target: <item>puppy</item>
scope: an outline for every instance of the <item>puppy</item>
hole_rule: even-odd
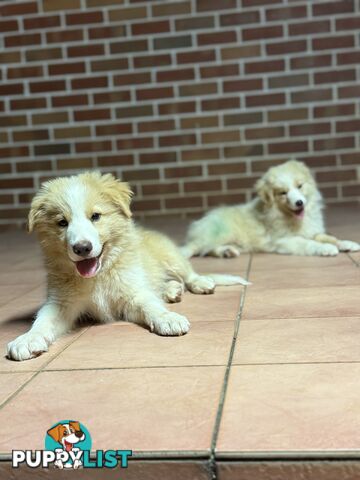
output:
[[[179,302],[185,289],[196,294],[208,294],[213,292],[216,285],[247,284],[241,277],[226,275],[201,276],[196,273],[187,259],[182,256],[177,246],[164,235],[137,227],[131,219],[130,203],[131,191],[128,184],[115,179],[112,175],[95,172],[47,181],[32,201],[28,222],[29,231],[36,230],[42,247],[48,276],[47,301],[39,311],[30,331],[20,336],[8,344],[8,357],[15,360],[26,360],[48,350],[48,346],[72,327],[75,321],[83,315],[89,315],[103,322],[110,322],[121,319],[146,325],[158,335],[183,335],[189,330],[189,323],[186,317],[167,310],[164,302]]]
[[[208,213],[202,218],[191,225],[188,233],[186,246],[182,249],[185,256],[190,257],[194,255],[210,255],[218,257],[236,257],[242,252],[274,252],[282,254],[331,256],[337,255],[341,251],[360,251],[360,245],[355,242],[340,240],[325,233],[322,211],[323,205],[321,195],[309,170],[304,163],[295,160],[291,160],[281,165],[270,168],[256,184],[257,197],[247,204],[236,206],[218,208]]]
[[[55,441],[61,445],[63,450],[67,452],[78,452],[79,448],[73,446],[85,439],[85,433],[81,430],[79,422],[70,421],[69,423],[63,424],[59,424],[47,431],[48,435],[52,437]],[[66,468],[72,468],[77,469],[81,467],[82,463],[80,459],[75,459],[73,464],[69,462],[64,464],[60,459],[55,462],[56,466],[61,469]],[[57,449],[54,451],[61,451],[61,449]]]

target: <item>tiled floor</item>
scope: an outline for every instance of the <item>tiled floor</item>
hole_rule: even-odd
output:
[[[12,449],[42,449],[46,429],[59,420],[69,418],[80,420],[92,434],[94,449],[131,448],[135,457],[122,479],[229,479],[262,480],[264,471],[274,471],[274,477],[282,480],[296,478],[323,479],[360,477],[360,443],[359,439],[360,423],[360,254],[342,254],[334,258],[306,258],[259,254],[243,255],[237,260],[195,259],[192,263],[202,272],[227,272],[248,275],[253,284],[249,287],[221,287],[211,297],[186,294],[182,303],[169,306],[174,310],[187,315],[192,323],[190,334],[177,338],[159,337],[138,326],[122,323],[98,326],[85,325],[61,339],[45,354],[33,360],[20,363],[0,357],[0,476],[10,473],[9,455]],[[0,236],[0,349],[4,353],[7,342],[28,329],[32,315],[45,297],[45,278],[38,247],[34,239],[21,233],[11,233]],[[359,210],[333,210],[329,219],[329,230],[344,238],[360,240]],[[184,231],[178,221],[168,220],[157,225],[180,240]],[[102,478],[101,473],[84,474],[76,478]],[[320,458],[333,459],[332,468]]]

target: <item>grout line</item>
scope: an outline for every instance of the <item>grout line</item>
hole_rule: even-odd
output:
[[[215,452],[220,426],[227,390],[234,352],[238,333],[247,290],[247,286],[245,286],[241,297],[239,309],[237,316],[235,320],[234,332],[227,365],[224,377],[222,389],[216,418],[211,442],[210,453],[210,466],[214,480],[217,478],[216,473],[216,465]],[[252,259],[252,255],[250,254],[245,278],[248,280],[251,268]]]
[[[71,345],[87,331],[90,327],[87,327],[82,331],[71,341],[62,349],[55,355],[51,357],[48,361],[44,363],[44,365],[16,390],[3,402],[0,405],[0,410],[1,410],[14,398],[37,376],[44,371],[45,368]],[[18,372],[13,372],[16,373]]]
[[[351,253],[347,252],[346,253],[347,256],[353,264],[357,267],[360,267],[360,265],[355,258],[352,257]]]

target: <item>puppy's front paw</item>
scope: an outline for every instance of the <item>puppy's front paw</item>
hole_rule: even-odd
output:
[[[360,251],[360,244],[356,243],[358,242],[349,241],[343,240],[345,241],[338,241],[337,245],[340,251],[343,252],[353,252]]]
[[[240,250],[238,247],[231,245],[224,245],[214,249],[213,252],[212,252],[214,256],[222,258],[232,258],[240,256]]]
[[[36,357],[43,352],[48,351],[48,344],[44,336],[38,333],[34,333],[28,332],[18,337],[13,341],[8,344],[7,349],[7,354],[8,358],[19,361],[26,360]]]
[[[211,277],[199,275],[193,280],[187,283],[187,287],[192,293],[197,294],[212,294],[214,291],[216,286],[215,282]]]
[[[324,256],[336,256],[339,252],[338,248],[335,245],[326,243],[325,244],[321,244],[317,249],[315,254],[317,255]]]
[[[151,330],[159,335],[168,336],[179,336],[189,332],[190,324],[187,318],[175,312],[169,312],[171,311],[165,313],[156,320],[152,322],[151,326]]]

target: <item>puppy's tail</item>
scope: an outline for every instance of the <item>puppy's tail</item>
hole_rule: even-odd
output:
[[[195,255],[199,253],[196,245],[192,243],[189,243],[179,248],[182,254],[185,258],[190,258]]]
[[[228,274],[206,274],[206,275],[214,280],[216,285],[218,286],[222,286],[241,285],[251,285],[251,282],[248,281],[242,277]]]

